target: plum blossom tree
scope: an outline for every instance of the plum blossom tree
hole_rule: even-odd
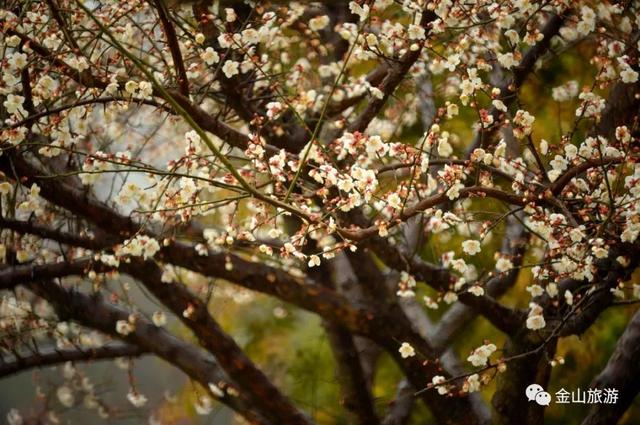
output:
[[[636,1],[548,1],[368,0],[315,2],[253,1],[7,0],[0,11],[2,70],[0,83],[1,151],[0,375],[7,376],[31,368],[64,365],[65,383],[55,391],[58,402],[70,408],[81,402],[106,418],[114,413],[88,386],[73,385],[82,362],[154,355],[180,370],[195,384],[197,413],[206,414],[220,402],[234,411],[239,422],[261,424],[309,424],[327,421],[294,400],[219,321],[211,290],[227,284],[230,291],[260,293],[320,317],[332,352],[341,394],[341,415],[350,424],[405,424],[422,402],[434,424],[542,424],[546,408],[526,400],[524,390],[530,383],[549,385],[552,366],[563,367],[558,345],[589,330],[604,311],[637,302],[640,290],[631,277],[640,259],[639,56],[640,14]],[[593,385],[619,388],[618,405],[594,404],[583,424],[616,423],[631,404],[640,386],[627,381],[624,370],[638,371],[640,322],[636,315],[622,335],[614,353]],[[402,375],[394,400],[380,404],[374,388],[382,355],[392,359]],[[461,353],[458,342],[465,328],[481,320],[489,321],[491,332],[471,335],[473,349]],[[133,386],[122,402],[147,411],[155,424],[152,401]],[[159,306],[149,312],[129,293],[134,285],[144,290]],[[23,423],[25,413],[13,409],[7,417],[10,424]],[[42,416],[53,423],[60,414],[51,404]],[[168,320],[180,322],[185,330],[167,326]]]

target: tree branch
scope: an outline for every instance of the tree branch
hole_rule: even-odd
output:
[[[176,69],[178,83],[181,94],[188,97],[189,95],[189,83],[186,72],[175,28],[171,22],[166,6],[162,0],[153,0],[153,4],[156,9],[170,50],[174,65]]]
[[[525,229],[518,221],[510,217],[507,222],[507,228],[500,251],[514,257],[514,268],[507,272],[498,274],[487,282],[485,286],[485,292],[496,299],[503,295],[506,291],[514,285],[517,280],[519,273],[518,265],[521,265],[527,247],[525,237]],[[477,316],[480,312],[460,303],[456,303],[448,309],[446,313],[439,320],[433,334],[433,340],[434,348],[438,351],[444,350],[461,330]]]
[[[72,262],[66,262],[42,264],[30,264],[10,266],[0,270],[0,289],[11,289],[18,285],[26,283],[35,280],[45,280],[74,275],[84,275],[88,271],[92,269],[97,269],[96,271],[102,271],[111,269],[100,264],[95,265],[90,259],[85,259]]]
[[[213,358],[205,355],[195,347],[178,339],[163,329],[154,325],[144,317],[137,316],[134,331],[125,336],[116,333],[116,322],[120,320],[128,321],[130,312],[107,302],[99,295],[90,296],[76,291],[65,289],[51,282],[31,283],[29,289],[52,304],[61,320],[72,320],[90,328],[96,329],[139,347],[145,351],[153,353],[179,369],[206,388],[212,383],[224,388],[230,386],[235,387]],[[271,424],[262,415],[258,414],[243,394],[235,397],[226,393],[221,397],[211,394],[242,415],[250,422],[260,424]]]
[[[619,399],[613,404],[593,404],[587,416],[581,424],[586,425],[601,425],[617,423],[625,412],[630,406],[640,390],[640,382],[637,378],[640,374],[640,311],[633,316],[619,340],[613,353],[602,371],[591,384],[591,388],[596,388],[602,390],[606,388],[618,390]]]
[[[541,32],[544,38],[526,52],[520,62],[514,69],[512,79],[500,86],[500,95],[499,99],[508,107],[515,101],[517,92],[533,69],[537,60],[545,54],[551,45],[551,39],[558,34],[560,29],[571,12],[569,9],[562,13],[551,16],[543,28]],[[494,125],[487,127],[483,127],[477,133],[472,143],[467,151],[467,158],[477,147],[486,146],[487,142],[500,127],[500,117],[502,112],[495,107],[491,107],[490,114],[493,118]]]
[[[336,364],[336,377],[340,383],[343,395],[343,404],[353,417],[354,421],[362,425],[372,425],[379,424],[379,420],[376,414],[370,384],[372,376],[367,376],[354,336],[351,332],[342,326],[325,320],[323,324],[327,333]],[[344,255],[340,255],[314,271],[319,275],[330,276],[330,280],[322,279],[325,284],[335,290],[347,287],[352,287],[350,300],[362,298],[362,293],[359,297],[355,296],[355,277],[350,269],[350,264]]]
[[[225,123],[220,121],[197,106],[192,104],[187,96],[176,90],[166,89],[170,95],[193,119],[201,128],[214,134],[224,141],[235,147],[246,149],[249,140],[247,136]],[[37,54],[47,60],[54,66],[64,75],[81,85],[87,88],[96,88],[104,90],[109,83],[99,77],[93,75],[90,69],[86,69],[81,72],[71,68],[62,60],[58,58],[48,49],[39,43],[25,35],[15,30],[8,30],[8,34],[17,36]],[[154,95],[164,98],[157,90],[154,90]],[[122,89],[125,83],[121,83]]]
[[[323,287],[309,279],[295,277],[283,270],[269,266],[263,263],[252,262],[230,253],[211,253],[204,257],[198,254],[193,247],[179,242],[174,242],[167,246],[163,247],[157,255],[157,259],[212,277],[222,278],[250,289],[272,295],[307,310],[314,312],[327,319],[341,324],[356,333],[373,337],[378,334],[376,322],[383,321],[372,310],[352,305],[347,299],[331,290]],[[6,152],[0,158],[0,169],[8,175],[16,174],[25,183],[37,183],[41,189],[41,194],[45,199],[86,219],[120,239],[126,238],[139,232],[139,226],[129,217],[122,216],[106,205],[94,199],[86,193],[64,181],[34,177],[45,174],[20,156]],[[22,270],[23,275],[27,278],[31,270]]]
[[[0,229],[8,229],[23,234],[30,234],[39,236],[45,239],[49,239],[66,245],[96,250],[102,249],[118,242],[112,238],[94,238],[78,236],[72,233],[57,230],[28,221],[24,221],[0,217]]]
[[[414,395],[415,391],[407,379],[403,379],[398,385],[395,398],[391,403],[386,415],[383,420],[382,425],[405,425],[409,421],[415,402],[415,397]]]
[[[290,402],[252,362],[230,336],[225,333],[209,313],[206,304],[192,294],[183,286],[178,284],[168,285],[162,282],[162,270],[151,261],[133,261],[120,266],[122,270],[144,284],[147,289],[161,302],[171,310],[188,328],[192,330],[200,342],[210,353],[214,355],[222,367],[238,384],[255,406],[263,415],[283,424],[310,424],[309,420]]]
[[[370,255],[362,250],[354,252],[349,254],[349,259],[363,289],[368,290],[383,312],[388,322],[381,326],[380,331],[386,334],[395,336],[393,340],[381,342],[387,352],[393,356],[414,388],[425,388],[433,376],[447,374],[441,369],[436,360],[437,357],[428,341],[420,335],[395,299],[393,293],[387,285],[383,276]],[[474,414],[468,414],[474,410],[467,394],[444,398],[432,390],[421,393],[422,399],[434,416],[438,423],[475,424],[481,423],[481,419]],[[398,348],[402,342],[409,342],[420,355],[405,359],[400,356]]]
[[[0,377],[5,377],[14,374],[22,372],[29,369],[55,365],[67,362],[89,362],[98,360],[113,359],[121,357],[137,357],[146,354],[146,351],[137,346],[128,344],[119,344],[117,345],[109,345],[97,348],[79,349],[67,349],[61,350],[53,349],[30,354],[26,356],[20,356],[10,361],[4,361],[0,362]]]
[[[414,50],[409,49],[399,60],[391,65],[388,70],[379,87],[383,94],[383,98],[371,98],[364,110],[348,125],[347,130],[352,133],[357,132],[364,132],[370,123],[381,110],[390,96],[396,89],[403,79],[407,76],[410,69],[419,57],[422,51],[422,44],[418,49]],[[425,28],[427,37],[431,29],[430,24],[439,17],[431,10],[423,10],[420,25]]]

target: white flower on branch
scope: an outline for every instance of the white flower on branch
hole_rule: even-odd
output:
[[[147,397],[142,394],[132,389],[128,392],[127,397],[128,400],[134,407],[138,408],[143,407],[147,402]]]
[[[497,349],[496,345],[492,344],[485,344],[475,349],[467,359],[474,367],[482,367],[486,365],[490,357]]]
[[[467,240],[462,243],[462,245],[463,251],[467,254],[472,256],[477,254],[481,252],[481,246],[479,241],[475,240]]]
[[[448,393],[449,393],[449,386],[443,383],[447,381],[446,380],[445,376],[437,375],[432,378],[432,385],[436,387],[437,391],[440,395],[444,395]]]
[[[222,71],[227,78],[231,78],[234,76],[239,74],[239,63],[235,61],[230,60],[226,60],[222,68]]]
[[[75,402],[75,398],[72,390],[69,386],[63,385],[56,390],[56,394],[59,401],[62,405],[68,408],[72,407]]]
[[[218,53],[211,47],[207,47],[200,57],[207,65],[212,65],[219,62],[220,59]]]
[[[212,412],[213,408],[213,401],[209,396],[205,395],[200,395],[197,399],[194,404],[194,408],[197,414],[202,416],[208,415]]]
[[[309,28],[313,31],[319,31],[325,28],[330,22],[330,18],[326,15],[320,15],[322,16],[317,16],[309,20]]]
[[[526,322],[526,327],[531,330],[536,330],[543,329],[546,325],[546,323],[542,313],[544,312],[541,306],[535,303],[530,303],[530,307],[528,315]]]
[[[399,352],[402,358],[407,358],[412,357],[416,354],[414,349],[409,343],[405,342],[403,342],[399,348]]]
[[[124,336],[126,336],[133,332],[135,330],[135,326],[128,321],[124,320],[118,320],[116,323],[116,332]]]

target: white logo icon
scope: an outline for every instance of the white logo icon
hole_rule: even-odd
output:
[[[543,387],[538,384],[531,384],[526,388],[525,392],[527,397],[529,401],[534,401],[538,404],[542,406],[548,406],[551,401],[551,396],[548,392],[544,391]]]

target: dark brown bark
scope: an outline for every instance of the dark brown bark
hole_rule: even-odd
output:
[[[640,352],[640,312],[637,312],[631,319],[622,335],[619,339],[615,349],[601,373],[597,376],[591,385],[591,388],[596,388],[604,391],[605,388],[618,390],[618,398],[616,403],[608,403],[594,404],[589,413],[582,423],[584,425],[605,425],[618,423],[622,416],[632,403],[640,390]]]
[[[215,356],[223,369],[233,378],[263,416],[272,418],[274,422],[278,421],[282,424],[310,424],[310,420],[290,402],[253,363],[229,335],[225,333],[209,313],[206,305],[199,299],[190,294],[188,290],[180,284],[168,285],[161,281],[162,270],[151,262],[134,261],[121,268],[127,273],[143,283],[147,289],[190,329],[192,330],[202,346]],[[187,314],[188,309],[191,313]]]
[[[176,71],[176,76],[181,94],[185,96],[189,96],[189,84],[175,28],[170,18],[169,13],[163,0],[153,0],[153,4],[155,7],[159,17],[170,51]]]
[[[373,322],[376,317],[373,311],[352,305],[342,296],[307,279],[297,278],[282,270],[262,263],[251,262],[233,254],[211,254],[205,257],[198,254],[193,247],[177,242],[161,249],[158,259],[210,276],[222,278],[241,285],[247,288],[269,294],[343,324],[353,331],[366,335],[375,333]],[[0,170],[11,176],[16,172],[18,178],[25,184],[37,183],[41,189],[41,194],[45,199],[86,219],[117,238],[124,239],[140,230],[134,220],[129,217],[122,216],[106,205],[96,200],[80,189],[58,179],[38,178],[33,176],[45,176],[46,172],[42,171],[14,152],[0,156]],[[231,270],[227,266],[227,262],[232,265]]]
[[[415,401],[415,397],[414,395],[415,391],[407,380],[402,380],[399,384],[397,389],[395,398],[391,403],[386,415],[383,420],[382,425],[403,425],[407,424],[410,418]]]
[[[363,425],[373,425],[378,424],[379,420],[375,414],[375,408],[370,391],[370,387],[364,372],[352,334],[343,327],[326,321],[324,325],[333,353],[336,366],[336,377],[341,384],[342,394],[342,404],[352,417],[351,423]]]
[[[351,422],[363,425],[371,424],[372,425],[379,424],[372,395],[372,376],[368,375],[353,334],[341,325],[324,320],[323,324],[333,353],[336,367],[336,378],[341,385],[342,403],[351,416]],[[321,274],[327,278],[322,279],[325,285],[335,290],[339,290],[351,300],[358,300],[362,298],[362,294],[357,289],[357,284],[351,270],[347,269],[351,266],[343,254],[339,257],[311,272],[321,278]]]
[[[544,407],[528,400],[525,394],[525,390],[530,384],[537,383],[545,388],[549,378],[549,359],[553,357],[555,350],[555,344],[550,344],[542,350],[534,352],[539,346],[533,341],[520,341],[514,342],[510,340],[505,347],[505,357],[533,352],[533,354],[508,362],[506,371],[498,375],[497,382],[497,388],[492,398],[493,413],[492,418],[492,425],[511,425],[515,422],[528,425],[542,425],[544,417]]]
[[[210,383],[237,386],[227,376],[213,358],[205,355],[193,345],[181,341],[162,328],[156,326],[143,317],[137,317],[134,331],[125,337],[116,332],[116,321],[129,319],[130,312],[108,303],[99,295],[90,296],[76,291],[65,289],[51,282],[40,282],[28,285],[29,289],[52,304],[60,320],[71,320],[88,327],[93,328],[137,346],[146,351],[151,352],[179,369],[206,388]],[[228,405],[246,418],[250,423],[261,424],[275,423],[268,421],[249,403],[244,393],[237,397],[225,394],[219,400]]]
[[[12,289],[16,286],[33,280],[50,279],[72,275],[83,275],[93,268],[91,260],[80,260],[72,263],[63,262],[52,264],[42,264],[44,265],[32,264],[10,266],[0,270],[0,289]],[[99,265],[98,270],[109,270],[110,268]]]
[[[49,349],[17,356],[13,359],[9,360],[5,359],[0,363],[0,377],[4,377],[35,368],[40,368],[70,362],[90,362],[100,360],[112,360],[121,357],[138,357],[146,353],[143,349],[136,345],[124,344],[114,344],[96,348],[80,349],[71,349],[55,350]]]
[[[382,329],[390,329],[389,335],[394,335],[394,339],[379,341],[388,353],[392,355],[407,377],[413,388],[425,389],[434,375],[448,375],[437,362],[437,356],[428,341],[421,336],[396,300],[392,290],[386,285],[384,277],[369,254],[360,250],[349,255],[350,261],[357,265],[354,270],[364,290],[369,291],[371,297],[377,300],[377,304],[388,321]],[[449,397],[443,397],[434,390],[421,392],[420,397],[429,408],[439,424],[478,424],[482,421],[475,415],[470,401],[467,395],[456,395]],[[415,349],[418,355],[408,358],[402,358],[398,350],[402,342],[409,342]]]

